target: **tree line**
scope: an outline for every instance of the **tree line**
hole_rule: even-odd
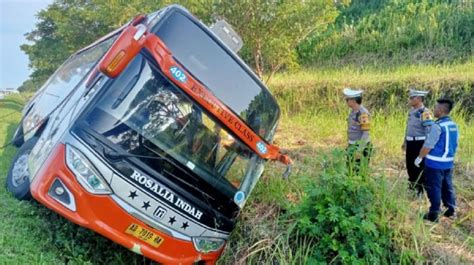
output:
[[[39,88],[61,63],[73,53],[109,32],[121,26],[138,14],[147,14],[173,3],[180,3],[208,25],[219,19],[223,18],[229,22],[244,40],[244,46],[239,55],[250,65],[261,78],[268,80],[276,71],[297,69],[301,66],[313,66],[326,63],[325,67],[347,62],[346,58],[353,58],[355,62],[362,62],[361,58],[375,54],[384,58],[392,58],[399,54],[407,54],[407,50],[435,51],[431,61],[436,61],[438,54],[447,53],[445,60],[455,60],[468,57],[472,54],[474,21],[473,2],[462,0],[330,0],[233,0],[133,0],[129,1],[115,0],[111,1],[97,0],[57,0],[38,13],[36,27],[25,35],[29,43],[20,46],[29,58],[32,75],[20,86],[19,91],[33,91]]]

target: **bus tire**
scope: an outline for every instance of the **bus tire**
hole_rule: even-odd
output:
[[[31,199],[29,175],[28,164],[28,158],[32,150],[39,138],[37,137],[33,137],[26,142],[18,149],[17,153],[13,159],[6,179],[6,186],[8,191],[11,192],[14,197],[19,200],[29,200]]]

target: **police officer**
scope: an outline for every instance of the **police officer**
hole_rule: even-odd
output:
[[[431,128],[427,138],[414,164],[419,167],[424,158],[425,166],[424,172],[425,178],[425,188],[431,204],[429,212],[424,215],[424,219],[434,222],[438,221],[441,201],[446,208],[443,216],[455,218],[455,193],[452,181],[452,177],[454,164],[454,159],[458,144],[459,133],[457,124],[450,118],[449,114],[453,107],[453,102],[448,99],[439,99],[434,110],[434,115],[437,119]]]
[[[372,146],[370,142],[370,113],[362,104],[362,90],[354,90],[346,87],[343,91],[347,105],[351,110],[348,119],[348,128],[347,132],[348,136],[348,161],[350,166],[350,170],[354,168],[354,172],[358,173],[361,166],[361,158],[367,158],[363,161],[369,162]]]
[[[413,164],[421,149],[431,126],[434,122],[430,110],[424,106],[423,102],[425,97],[428,93],[427,91],[423,91],[410,89],[409,94],[409,104],[411,107],[408,117],[406,128],[405,137],[402,147],[405,151],[406,165],[409,183],[409,187],[419,195],[423,194],[423,187],[424,181],[422,172],[425,165],[421,164],[419,168]]]

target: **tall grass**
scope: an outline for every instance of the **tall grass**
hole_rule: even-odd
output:
[[[466,63],[450,67],[446,66],[410,66],[381,70],[371,68],[367,69],[359,69],[351,67],[336,69],[316,69],[294,73],[287,73],[276,75],[268,84],[283,108],[283,112],[288,114],[301,113],[305,114],[316,112],[320,109],[332,110],[343,101],[341,92],[343,87],[353,87],[365,90],[364,98],[365,104],[374,109],[385,109],[390,112],[395,109],[406,110],[407,106],[408,89],[414,87],[431,91],[426,100],[426,106],[433,106],[436,98],[447,96],[456,101],[458,110],[465,111],[465,117],[469,120],[474,112],[474,61],[472,60]]]
[[[325,32],[320,32],[311,37],[299,47],[298,51],[302,62],[312,65],[343,65],[349,63],[356,65],[367,64],[404,64],[430,62],[451,62],[468,57],[472,54],[474,43],[474,7],[472,1],[430,1],[408,0],[364,1],[354,0],[348,8],[342,11],[337,23]]]

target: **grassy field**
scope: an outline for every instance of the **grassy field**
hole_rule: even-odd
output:
[[[474,262],[473,218],[474,196],[472,180],[474,176],[474,120],[467,106],[458,107],[452,117],[460,124],[461,136],[454,180],[458,194],[459,217],[455,222],[443,218],[439,224],[425,224],[419,216],[428,208],[427,198],[413,199],[406,192],[406,176],[401,148],[406,116],[406,87],[415,84],[433,89],[438,97],[456,88],[465,91],[458,97],[468,101],[473,95],[474,63],[447,67],[424,66],[402,68],[384,72],[369,70],[342,69],[336,70],[315,70],[275,76],[269,84],[281,105],[283,112],[275,142],[286,149],[295,161],[294,173],[288,181],[280,177],[285,168],[275,164],[270,164],[249,200],[224,254],[220,264],[295,264],[324,262],[345,263],[401,263],[405,264],[431,262],[449,264]],[[91,232],[72,224],[35,202],[17,202],[1,185],[0,192],[0,264],[62,264],[143,264],[143,258]],[[365,87],[369,95],[367,103],[373,114],[372,137],[376,151],[366,178],[337,173],[346,171],[342,165],[345,142],[345,122],[348,111],[339,92],[343,86]],[[16,127],[24,99],[17,97],[0,101],[0,146],[9,141]],[[350,236],[361,245],[371,248],[360,260],[352,259],[350,248],[353,244],[332,227],[344,230],[345,218],[354,217],[340,212],[363,206],[363,217],[347,224],[350,228],[345,235]],[[335,212],[323,212],[315,224],[329,230],[322,231],[328,237],[320,238],[314,223],[303,223],[313,199],[317,201],[314,206],[322,207],[327,202]],[[15,153],[15,147],[0,148],[0,182],[4,183],[10,161]],[[427,106],[434,105],[431,97]],[[331,216],[328,221],[323,216]]]

